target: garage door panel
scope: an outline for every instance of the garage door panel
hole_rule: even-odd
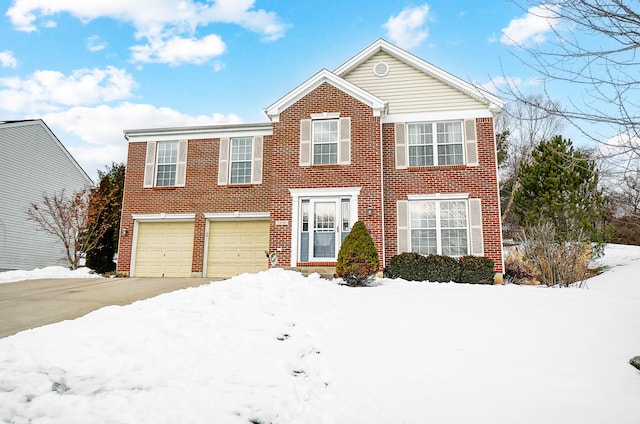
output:
[[[264,252],[268,250],[269,238],[269,221],[211,221],[209,232],[209,240],[207,260],[207,277],[224,278],[247,272],[252,273],[268,269],[268,262]]]
[[[136,261],[134,271],[134,276],[153,277],[191,277],[191,269],[194,233],[194,222],[139,222],[136,249]]]

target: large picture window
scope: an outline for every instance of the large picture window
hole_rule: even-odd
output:
[[[312,133],[313,151],[313,165],[338,164],[338,119],[333,120],[325,120],[313,121]]]
[[[448,121],[444,122],[439,122],[411,123],[407,125],[408,139],[409,167],[447,165],[459,165],[464,163],[462,125],[462,121]]]
[[[468,208],[466,200],[435,200],[433,201],[415,201],[409,202],[409,218],[411,251],[424,255],[435,254],[450,256],[463,256],[468,254],[469,250],[468,218],[467,213]]]
[[[176,177],[178,157],[178,142],[176,141],[157,142],[156,175],[156,181],[155,185],[160,187],[167,186],[174,186],[176,182]]]
[[[252,159],[252,155],[253,147],[252,138],[231,138],[231,149],[230,184],[247,184],[251,183]]]

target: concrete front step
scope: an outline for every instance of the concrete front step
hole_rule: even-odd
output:
[[[309,276],[310,274],[317,273],[323,278],[327,279],[331,279],[335,278],[335,267],[327,266],[311,266],[307,267],[286,267],[286,269],[298,272],[305,276]]]

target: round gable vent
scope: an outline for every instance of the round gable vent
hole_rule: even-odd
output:
[[[385,62],[377,62],[373,67],[373,71],[376,76],[382,77],[387,75],[389,71],[389,65]]]

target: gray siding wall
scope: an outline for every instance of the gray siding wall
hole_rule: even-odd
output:
[[[22,269],[27,270],[54,265],[67,265],[62,259],[64,254],[59,241],[38,228],[37,224],[27,220],[26,212],[32,202],[41,203],[43,193],[51,194],[60,192],[63,188],[67,194],[92,185],[91,181],[55,137],[41,121],[32,121],[10,124],[0,124],[0,270]]]
[[[343,78],[380,98],[389,102],[389,113],[394,114],[424,112],[434,112],[475,109],[486,109],[486,105],[479,101],[403,62],[384,52],[378,52],[346,75]],[[386,62],[389,66],[389,73],[382,77],[374,75],[373,66],[380,62]]]

